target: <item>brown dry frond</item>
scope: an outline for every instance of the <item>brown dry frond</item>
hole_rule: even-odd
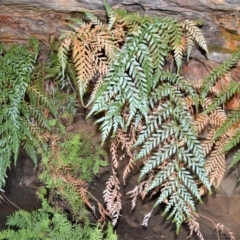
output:
[[[78,179],[76,179],[69,174],[65,174],[63,175],[60,171],[52,169],[51,174],[52,172],[52,177],[55,183],[59,179],[60,179],[64,182],[69,184],[73,186],[79,194],[86,205],[91,209],[92,207],[87,196],[88,190],[88,185],[85,181]],[[60,191],[62,190],[60,189],[59,189]]]
[[[199,91],[201,89],[203,81],[203,79],[196,80],[192,81],[193,80],[186,79],[186,81],[190,83],[196,91]]]
[[[229,234],[230,238],[230,240],[236,240],[236,239],[233,232],[231,232],[229,228],[227,228],[222,224],[218,223],[217,222],[216,227],[217,232],[224,231],[225,231]]]
[[[207,107],[211,105],[213,101],[213,99],[209,97],[207,97],[203,100],[205,101],[202,103],[203,108],[206,109],[207,109]]]
[[[209,180],[212,185],[217,188],[220,184],[222,180],[225,173],[226,166],[225,157],[225,153],[223,153],[223,149],[226,144],[229,140],[229,138],[227,138],[224,136],[217,141],[213,150],[210,154],[209,158],[207,159],[206,166],[206,171],[209,177]]]
[[[79,91],[81,101],[83,100],[83,96],[87,89],[90,81],[93,80],[96,75],[98,75],[97,82],[96,86],[94,88],[94,92],[91,98],[91,102],[95,93],[98,89],[101,83],[101,79],[107,74],[109,68],[109,64],[115,56],[118,49],[118,42],[122,40],[124,35],[123,28],[121,29],[120,25],[110,31],[108,28],[107,24],[94,24],[90,23],[81,24],[77,27],[72,26],[74,30],[64,34],[59,50],[59,54],[63,72],[64,76],[64,71],[66,67],[67,59],[69,53],[71,53],[76,72],[77,82],[77,86],[75,86]]]
[[[192,214],[190,219],[188,220],[190,221],[187,221],[190,231],[189,236],[186,238],[191,238],[189,237],[193,236],[194,233],[198,236],[200,240],[204,240],[203,236],[200,230],[200,226],[196,219],[198,217],[199,217],[196,213],[194,214]]]
[[[131,194],[130,198],[132,198],[132,211],[135,208],[138,197],[141,197],[142,200],[145,198],[148,192],[148,189],[151,184],[154,177],[154,175],[152,171],[151,173],[147,179],[139,184],[139,185],[134,187],[134,189],[126,193],[127,194]]]
[[[216,129],[211,129],[208,133],[206,137],[206,140],[202,141],[201,143],[202,149],[203,147],[204,155],[206,156],[211,151],[213,146],[214,146],[215,141],[214,136],[216,131],[214,130]]]
[[[210,124],[214,127],[220,127],[226,119],[227,118],[226,114],[222,108],[219,107],[214,110],[213,110],[209,116],[209,120]]]
[[[123,172],[123,183],[126,184],[126,179],[129,174],[134,168],[135,163],[134,162],[135,153],[132,151],[132,147],[136,140],[136,131],[133,126],[134,125],[131,125],[129,130],[126,134],[123,130],[119,129],[118,129],[116,134],[111,144],[110,150],[112,155],[112,163],[114,168],[117,169],[119,165],[119,161],[124,160],[122,159],[128,158],[128,163],[125,168]],[[118,156],[118,152],[117,151],[119,147],[123,153],[123,154]]]
[[[112,220],[112,225],[115,226],[120,215],[120,212],[122,208],[121,199],[120,186],[119,188],[120,183],[116,175],[116,173],[117,172],[113,171],[113,175],[109,178],[106,184],[106,188],[103,193],[104,202],[106,203],[106,207]]]
[[[111,143],[110,147],[111,157],[112,163],[114,168],[117,169],[119,165],[118,159],[118,155],[117,151],[118,145],[117,138],[115,138]]]
[[[126,184],[126,179],[129,174],[134,167],[134,163],[135,164],[131,158],[128,163],[123,172],[123,182],[125,186]]]
[[[131,207],[132,211],[136,206],[136,203],[140,194],[144,191],[144,187],[145,183],[143,182],[141,183],[137,186],[134,187],[134,189],[126,193],[127,194],[131,194],[130,198],[132,198],[132,209]]]
[[[194,125],[197,131],[197,133],[199,133],[206,127],[209,122],[209,118],[207,114],[201,114],[197,115],[195,120],[194,121]]]

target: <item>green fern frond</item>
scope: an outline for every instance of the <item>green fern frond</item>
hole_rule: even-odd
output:
[[[23,148],[28,155],[34,163],[35,165],[36,166],[38,162],[38,153],[36,149],[36,147],[40,144],[35,141],[33,143],[33,140],[26,139],[23,143],[23,145],[22,143]]]
[[[204,100],[208,93],[210,89],[213,85],[218,79],[229,71],[240,59],[240,49],[234,53],[231,57],[219,66],[214,69],[211,72],[204,80],[203,84],[201,88],[200,97],[203,101]]]
[[[204,112],[205,113],[209,113],[218,107],[220,106],[218,105],[224,104],[234,96],[234,94],[235,94],[240,91],[240,84],[232,80],[227,87],[222,90],[213,100],[213,101],[207,108]]]
[[[177,226],[176,232],[178,235],[181,226],[184,221],[191,216],[191,212],[195,212],[195,205],[192,197],[184,185],[178,183],[176,184],[177,190],[177,191],[172,194],[169,201],[168,205],[164,211],[163,215],[164,215],[168,212],[171,212],[167,219],[172,218],[173,218],[173,223],[176,223],[176,228]]]
[[[191,34],[192,33],[187,32],[185,38],[186,36],[186,42],[187,58],[187,62],[188,62],[192,52],[195,45],[193,38]]]
[[[28,85],[27,92],[30,98],[33,102],[37,101],[41,106],[42,108],[45,107],[50,110],[51,114],[55,117],[57,116],[57,112],[55,107],[54,106],[52,101],[48,98],[47,98],[46,94],[45,94],[39,89],[35,86]]]
[[[175,132],[177,133],[178,132],[178,128],[175,122],[174,121],[170,121],[163,126],[163,129],[159,129],[149,137],[147,142],[144,143],[136,159],[139,159],[144,157],[156,147],[160,145],[160,143],[164,142],[166,140]],[[140,142],[144,141],[141,138],[141,141],[138,141],[137,144]],[[142,134],[146,135],[144,132]],[[147,135],[146,137],[148,137]],[[149,127],[148,128],[149,130]]]
[[[107,2],[108,1],[104,0],[104,6],[107,14],[108,20],[108,30],[110,31],[113,27],[115,23],[116,19],[116,15],[115,13]]]
[[[172,46],[173,48],[174,54],[174,58],[176,63],[177,69],[177,71],[179,71],[182,65],[183,53],[183,49],[182,40],[183,36],[182,29],[179,24],[170,24],[171,28],[169,29],[168,29],[171,35]]]
[[[171,112],[174,110],[172,105],[170,102],[166,102],[166,103],[161,104],[156,112],[152,112],[154,113],[148,117],[148,121],[146,125],[144,125],[140,134],[134,145],[135,146],[140,145],[153,133],[157,130],[164,120],[165,120],[169,117]]]
[[[69,27],[75,31],[78,31],[79,26],[85,25],[85,24],[81,19],[77,18],[68,18],[69,22],[67,24]],[[65,31],[63,29],[60,37],[61,40],[69,37],[71,33],[70,31]]]
[[[29,44],[20,46],[16,45],[13,45],[5,49],[1,56],[0,72],[1,96],[0,101],[2,109],[0,113],[0,128],[1,136],[0,143],[4,150],[0,152],[1,162],[1,170],[6,172],[6,167],[9,166],[11,157],[13,157],[15,164],[18,157],[20,147],[23,145],[36,163],[36,149],[38,145],[35,140],[34,135],[31,131],[32,117],[36,117],[45,127],[46,125],[41,114],[38,110],[34,111],[32,110],[36,107],[35,100],[27,97],[27,91],[29,87],[30,81],[39,49],[39,42],[35,39],[30,39]],[[0,187],[1,188],[5,182],[4,178],[6,173],[1,172]]]
[[[219,129],[217,129],[217,130],[214,137],[215,137],[215,139],[223,135],[224,134],[232,127],[237,123],[239,122],[240,116],[240,109],[238,109],[233,111],[228,115],[228,117],[227,118]]]
[[[120,17],[120,21],[126,25],[128,29],[128,34],[131,35],[135,35],[141,28],[145,23],[153,22],[153,19],[147,15],[142,15],[138,13],[128,13],[127,11],[120,9],[116,9],[115,11]]]
[[[148,173],[155,168],[163,163],[163,161],[168,159],[176,154],[177,150],[177,144],[176,142],[174,143],[169,143],[163,146],[162,147],[159,151],[153,153],[147,162],[141,170],[141,172],[139,178],[139,179],[143,177],[144,175]],[[154,182],[151,183],[154,185]],[[166,178],[165,179],[166,181]]]
[[[240,161],[240,150],[238,150],[236,154],[235,154],[229,167],[230,169],[232,167]]]
[[[98,25],[103,25],[103,23],[96,17],[98,16],[96,16],[92,13],[88,11],[86,11],[84,12],[87,18],[91,21],[93,25],[97,26]]]
[[[0,232],[0,239],[5,239],[9,240],[14,239],[31,239],[42,240],[47,239],[58,240],[79,239],[86,240],[90,239],[94,240],[96,239],[103,240],[104,232],[98,224],[96,227],[91,227],[88,225],[82,227],[76,224],[72,224],[67,218],[64,214],[59,213],[53,210],[49,205],[43,204],[43,207],[36,211],[29,212],[21,210],[8,217],[7,224],[9,228]],[[108,230],[107,236],[107,240],[115,240],[117,236],[113,231]]]
[[[71,41],[69,37],[65,37],[65,38],[62,42],[59,47],[58,54],[59,61],[61,66],[62,73],[61,73],[63,78],[65,74],[66,65],[67,67],[68,58],[69,50],[70,52]]]
[[[224,147],[223,151],[226,152],[230,150],[236,146],[240,143],[240,129],[237,129],[235,133],[234,134],[234,135]]]
[[[39,53],[40,47],[39,41],[35,38],[33,38],[33,37],[29,39],[29,46],[33,48],[34,57],[33,62],[34,63],[37,59]]]

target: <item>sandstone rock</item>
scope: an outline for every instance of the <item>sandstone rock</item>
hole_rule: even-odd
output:
[[[127,0],[123,1],[111,0],[107,1],[113,8],[123,8],[128,10],[152,15],[165,16],[171,16],[179,20],[189,19],[197,21],[202,25],[202,30],[207,39],[207,42],[210,47],[218,46],[217,52],[228,51],[233,51],[238,47],[238,43],[240,39],[240,3],[236,0],[176,0],[157,0],[153,1],[143,0]],[[58,36],[60,30],[66,26],[65,23],[67,18],[70,17],[78,12],[78,16],[83,17],[80,13],[86,10],[93,11],[97,16],[101,17],[105,16],[105,13],[102,0],[47,0],[0,0],[0,21],[1,25],[0,30],[0,41],[5,42],[18,42],[25,41],[29,36],[33,35],[46,42],[47,37],[53,34]]]

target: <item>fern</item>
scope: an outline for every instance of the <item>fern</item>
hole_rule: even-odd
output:
[[[207,108],[205,111],[207,113],[211,112],[212,111],[221,105],[225,104],[226,102],[232,98],[235,94],[239,92],[240,88],[240,85],[234,81],[231,81],[227,87],[221,91],[213,101]]]
[[[205,147],[208,149],[206,153],[210,153],[210,158],[208,158],[207,165],[208,173],[213,176],[215,174],[214,178],[212,179],[216,179],[215,186],[218,186],[220,183],[225,171],[225,153],[234,147],[239,143],[239,133],[238,129],[239,119],[239,109],[236,109],[229,114],[221,113],[229,101],[237,95],[239,91],[239,84],[232,80],[222,89],[217,93],[214,91],[214,87],[218,88],[217,81],[221,81],[221,77],[233,68],[240,59],[240,52],[238,49],[233,55],[219,66],[214,69],[205,79],[201,88],[200,95],[202,99],[206,97],[209,92],[212,94],[211,98],[212,98],[211,102],[204,107],[204,113],[210,113],[209,123],[215,128],[214,133],[209,139],[205,141]],[[239,161],[239,154],[237,153],[232,162],[231,167]],[[219,167],[215,166],[218,162]],[[211,169],[215,170],[211,173]]]
[[[182,223],[185,219],[190,217],[190,213],[195,211],[194,200],[189,191],[200,200],[200,196],[198,188],[193,177],[194,172],[204,184],[209,187],[208,180],[204,170],[204,164],[205,162],[203,153],[194,131],[189,123],[192,121],[190,116],[184,103],[181,92],[172,88],[167,84],[159,87],[158,96],[154,99],[169,98],[170,103],[166,106],[159,105],[153,116],[157,116],[157,125],[155,118],[151,118],[144,127],[135,144],[144,143],[139,152],[137,159],[147,156],[147,161],[141,171],[140,178],[158,168],[162,168],[149,185],[148,191],[152,190],[162,185],[165,186],[161,191],[160,196],[155,205],[162,202],[167,198],[171,199],[164,213],[170,212],[169,217],[173,217],[173,222],[176,222],[178,232]]]
[[[37,40],[30,39],[29,44],[23,46],[13,45],[5,48],[0,57],[0,70],[1,98],[0,100],[2,108],[0,116],[1,129],[0,127],[1,137],[0,143],[1,149],[0,153],[1,163],[1,170],[0,187],[1,189],[5,182],[4,178],[6,169],[9,166],[11,157],[13,156],[15,164],[17,159],[20,147],[22,146],[34,161],[36,164],[38,153],[38,149],[44,146],[44,142],[39,139],[40,131],[39,127],[41,127],[49,129],[48,123],[41,110],[45,107],[48,108],[54,115],[55,109],[49,99],[45,98],[45,95],[36,95],[31,82],[30,83],[31,78],[37,58],[39,48]],[[36,103],[41,102],[41,106]]]
[[[106,10],[109,15],[110,19],[109,25],[104,24],[93,14],[89,12],[85,12],[87,18],[91,21],[89,24],[80,22],[80,23],[74,20],[74,25],[70,25],[73,31],[68,31],[63,32],[62,37],[62,43],[60,44],[58,56],[61,65],[62,73],[63,80],[65,75],[68,59],[71,53],[73,61],[76,71],[76,75],[77,81],[73,82],[78,90],[80,97],[81,102],[83,103],[83,97],[86,92],[88,88],[89,83],[97,73],[101,78],[106,75],[108,69],[108,65],[115,55],[118,48],[117,45],[117,39],[114,38],[113,28],[114,22],[113,18],[113,14],[107,4],[105,4]],[[93,97],[89,99],[91,101]]]
[[[79,221],[87,224],[89,211],[86,207],[92,211],[94,215],[96,215],[93,203],[90,203],[90,199],[97,203],[101,220],[103,223],[107,215],[106,211],[98,201],[91,194],[88,190],[88,182],[91,182],[96,175],[100,172],[100,168],[103,168],[107,166],[107,161],[103,158],[106,158],[106,153],[99,147],[91,142],[91,136],[89,136],[83,132],[79,132],[65,136],[66,139],[61,141],[60,136],[49,136],[48,140],[51,145],[51,152],[43,156],[42,165],[43,170],[39,177],[44,184],[49,193],[49,198],[52,205],[64,212],[67,210],[72,214],[73,221]],[[40,190],[44,193],[44,189]],[[39,196],[42,196],[41,191]]]
[[[113,240],[118,239],[116,235],[113,231],[111,226],[107,226],[106,235],[103,230],[98,225],[93,227],[87,226],[83,227],[79,225],[71,223],[67,218],[65,214],[59,213],[55,211],[48,204],[44,203],[42,207],[36,211],[28,212],[21,210],[8,217],[7,224],[9,228],[0,232],[0,239],[26,239],[24,240],[33,239],[39,240],[44,239],[61,240],[80,239],[84,240],[93,239],[91,240],[100,239]]]
[[[116,19],[116,14],[114,12],[105,0],[104,1],[104,6],[106,10],[107,16],[109,20],[108,26],[108,30],[111,30],[113,27],[115,23]]]
[[[194,43],[197,43],[200,48],[204,51],[205,51],[206,55],[208,55],[207,43],[201,31],[194,22],[193,22],[189,20],[185,20],[183,24],[182,23],[183,28],[186,32],[187,56],[187,61],[188,61],[194,46]]]
[[[235,52],[231,57],[218,67],[213,70],[204,80],[201,90],[201,99],[204,100],[210,90],[210,89],[217,80],[226,73],[239,61],[240,57],[240,50],[239,50]]]
[[[150,192],[161,190],[161,194],[155,205],[168,200],[168,204],[164,213],[169,213],[169,217],[173,217],[173,222],[176,222],[178,232],[182,223],[193,217],[195,210],[195,198],[200,199],[199,187],[196,183],[197,178],[209,189],[210,185],[204,169],[205,160],[203,150],[191,123],[192,119],[183,96],[191,96],[196,105],[199,101],[198,96],[191,85],[177,73],[181,67],[184,54],[184,48],[181,41],[185,33],[180,24],[171,18],[155,19],[146,22],[127,38],[125,44],[110,67],[109,71],[97,93],[89,115],[105,111],[105,115],[95,122],[101,123],[102,138],[103,143],[110,134],[114,139],[111,150],[113,157],[113,174],[107,183],[107,188],[104,193],[104,199],[112,216],[114,225],[119,215],[119,203],[120,199],[113,198],[118,195],[116,169],[118,165],[115,153],[117,142],[120,142],[130,158],[142,159],[145,163],[141,171],[140,178],[144,176],[148,177],[153,173],[155,174],[144,191]],[[189,30],[196,42],[206,50],[204,43],[199,32],[195,34],[195,27]],[[132,135],[132,139],[127,137],[129,130]],[[141,122],[141,129],[138,133],[138,126]],[[125,171],[129,172],[130,162]],[[132,23],[135,16],[130,16]],[[172,66],[172,59],[177,67]],[[133,194],[141,195],[140,191]],[[129,141],[132,146],[129,151]],[[123,140],[115,140],[119,138]]]

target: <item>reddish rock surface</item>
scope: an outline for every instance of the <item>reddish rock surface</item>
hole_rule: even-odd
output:
[[[207,39],[208,46],[216,47],[212,50],[222,52],[223,50],[232,51],[237,48],[240,37],[240,2],[237,0],[156,0],[152,1],[144,0],[127,0],[123,1],[111,0],[107,1],[113,8],[123,8],[130,11],[134,11],[151,15],[166,16],[171,16],[179,20],[188,19],[198,21],[202,26],[202,30]],[[74,14],[88,10],[93,11],[96,15],[101,17],[105,16],[103,1],[99,0],[11,0],[0,0],[0,41],[5,42],[17,42],[25,40],[32,35],[44,40],[50,35],[54,34],[58,35],[60,29],[65,27],[65,23],[66,19]]]

